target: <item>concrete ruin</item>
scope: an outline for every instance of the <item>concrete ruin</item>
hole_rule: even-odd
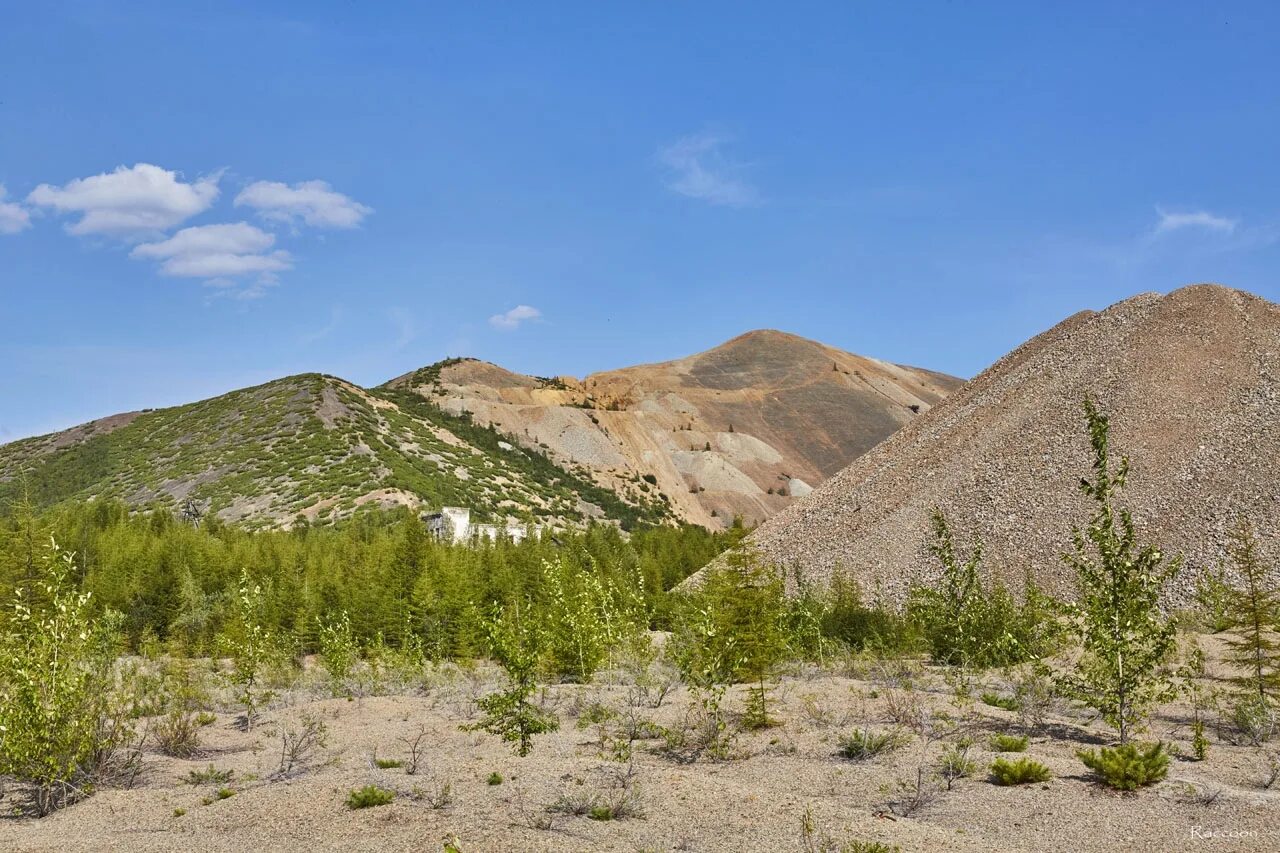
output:
[[[469,544],[483,538],[496,542],[501,536],[513,542],[519,542],[525,538],[531,530],[536,533],[541,527],[537,525],[530,526],[511,522],[501,524],[471,523],[471,509],[463,507],[442,507],[439,512],[423,515],[422,519],[430,533],[442,540],[449,541],[455,544]]]

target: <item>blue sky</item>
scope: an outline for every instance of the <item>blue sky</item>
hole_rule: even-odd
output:
[[[1211,279],[1278,299],[1280,136],[1280,8],[1275,4],[788,3],[784,4],[366,4],[304,3],[6,2],[0,43],[0,442],[118,411],[179,403],[296,372],[323,371],[371,385],[448,355],[471,354],[535,375],[588,372],[690,354],[752,328],[781,328],[853,351],[968,376],[1067,315],[1136,294]]]

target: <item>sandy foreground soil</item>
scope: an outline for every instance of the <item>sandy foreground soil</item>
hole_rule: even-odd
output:
[[[681,762],[659,753],[660,739],[636,742],[634,792],[644,816],[610,821],[547,813],[546,806],[563,796],[582,802],[614,792],[621,764],[601,758],[597,725],[576,725],[595,702],[624,711],[632,694],[626,684],[560,685],[548,689],[546,699],[561,718],[560,732],[538,737],[532,756],[520,759],[496,737],[459,728],[476,717],[474,700],[497,684],[495,673],[453,673],[423,692],[352,699],[316,698],[316,689],[296,688],[282,695],[252,732],[240,731],[230,708],[201,731],[202,753],[188,761],[148,752],[143,773],[131,790],[104,790],[47,818],[0,818],[0,849],[28,851],[129,850],[442,850],[447,840],[463,851],[805,851],[800,824],[809,810],[816,842],[879,841],[909,851],[1280,850],[1280,785],[1260,787],[1277,744],[1261,748],[1228,745],[1214,737],[1205,763],[1175,758],[1167,781],[1129,796],[1096,786],[1073,750],[1109,741],[1108,730],[1061,706],[1032,737],[1027,754],[1046,764],[1055,776],[1048,783],[1002,788],[987,780],[990,734],[1016,730],[1016,715],[975,700],[967,714],[938,673],[917,674],[910,692],[888,671],[841,674],[808,670],[785,677],[774,694],[779,727],[736,736],[733,760]],[[884,806],[898,780],[915,779],[922,760],[921,739],[863,763],[837,757],[838,737],[856,725],[886,730],[914,698],[926,709],[945,710],[971,733],[978,770],[908,817],[892,815]],[[329,741],[304,771],[283,780],[272,779],[280,759],[279,725],[294,725],[304,712],[324,720]],[[1186,709],[1171,705],[1157,717],[1149,735],[1171,739],[1190,755]],[[636,712],[662,726],[678,726],[690,704],[687,692],[677,688],[658,708],[639,706]],[[353,811],[344,804],[351,790],[371,783],[398,792],[392,804]],[[412,776],[402,768],[377,769],[371,758],[405,759],[408,739],[424,730],[422,767]],[[235,795],[217,799],[218,784],[192,785],[183,781],[190,771],[210,766],[234,772],[226,786]],[[934,768],[944,746],[934,742],[923,759]],[[438,795],[446,782],[451,787],[448,804]],[[733,693],[729,705],[741,709],[741,693]]]

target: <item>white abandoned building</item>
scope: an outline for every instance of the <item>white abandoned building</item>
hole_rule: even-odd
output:
[[[472,524],[470,518],[470,509],[462,507],[442,507],[440,512],[423,515],[422,518],[429,532],[441,539],[448,540],[456,544],[463,544],[484,538],[495,542],[501,534],[513,542],[518,542],[525,538],[530,530],[528,526],[510,522],[504,525],[494,524]],[[538,524],[532,527],[535,533],[541,528]]]

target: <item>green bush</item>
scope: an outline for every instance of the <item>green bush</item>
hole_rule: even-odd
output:
[[[995,785],[1007,786],[1044,782],[1049,780],[1052,775],[1046,766],[1026,756],[1011,761],[1003,758],[998,758],[990,765],[991,780]]]
[[[1029,738],[1025,736],[1020,736],[1004,734],[997,734],[990,739],[990,746],[993,751],[998,752],[1022,752],[1027,749],[1029,742]]]
[[[531,701],[536,686],[535,675],[538,662],[545,647],[545,635],[541,627],[529,614],[532,607],[526,603],[523,612],[519,605],[497,609],[487,623],[491,650],[495,659],[505,668],[508,678],[507,689],[483,696],[477,703],[485,715],[478,722],[464,726],[464,730],[482,730],[498,736],[513,745],[517,754],[523,757],[531,753],[533,736],[558,730],[559,722],[555,715]]]
[[[485,782],[490,786],[496,786],[500,785],[504,782],[504,778],[501,773],[495,771],[490,773]]]
[[[887,655],[915,652],[921,641],[911,622],[888,608],[863,603],[861,590],[856,581],[838,573],[833,579],[821,617],[821,632],[824,637],[839,641],[855,650],[871,650]]]
[[[993,692],[982,692],[981,697],[982,701],[989,706],[996,707],[1009,711],[1018,711],[1020,706],[1016,697],[1005,697]]]
[[[1049,652],[1056,641],[1055,621],[1052,617],[1056,603],[1039,591],[1029,575],[1024,604],[1018,605],[1003,584],[983,582],[980,572],[983,550],[981,542],[976,540],[969,557],[962,561],[956,550],[949,524],[941,510],[935,507],[932,516],[934,539],[929,549],[941,564],[942,574],[935,586],[916,586],[909,594],[907,613],[927,641],[933,660],[942,664],[979,668],[1011,665],[1039,658]]]
[[[1158,782],[1166,777],[1170,759],[1163,742],[1152,743],[1144,746],[1131,742],[1112,748],[1104,748],[1077,752],[1078,757],[1108,786],[1118,790],[1129,791]]]
[[[840,737],[838,753],[842,757],[856,761],[864,761],[902,747],[909,741],[910,736],[898,730],[891,730],[877,733],[867,729],[854,729],[850,734]]]
[[[0,641],[0,774],[32,787],[35,811],[42,816],[90,791],[104,761],[132,732],[119,722],[123,712],[116,708],[113,669],[120,639],[120,618],[114,614],[93,614],[89,594],[75,590],[70,580],[76,568],[72,555],[53,545],[50,554],[36,565],[37,580],[16,590],[4,633]]]
[[[369,785],[359,789],[352,789],[346,801],[347,807],[354,810],[386,805],[391,803],[396,795],[394,791],[373,785]]]

